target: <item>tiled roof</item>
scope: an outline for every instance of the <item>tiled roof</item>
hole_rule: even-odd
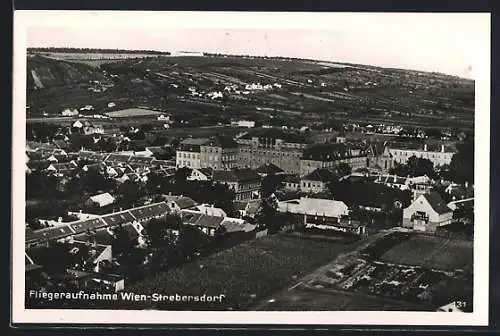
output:
[[[134,217],[128,212],[130,211],[121,211],[123,212],[114,213],[103,216],[102,215],[102,219],[107,225],[112,226],[128,223],[132,222],[134,221]]]
[[[175,202],[181,209],[185,209],[193,207],[197,204],[194,200],[188,197],[184,196],[175,196],[165,195],[164,197],[165,201],[170,202]]]
[[[81,233],[85,232],[89,230],[96,230],[100,228],[105,227],[107,223],[106,223],[100,218],[94,218],[92,219],[91,219],[75,222],[68,225],[72,228],[75,233]]]
[[[274,128],[269,128],[265,129],[259,129],[253,130],[242,136],[241,135],[241,139],[251,140],[254,136],[262,140],[267,141],[278,139],[282,139],[284,141],[288,143],[298,143],[303,144],[307,143],[306,137],[302,134],[294,133],[290,132],[286,132],[280,129]]]
[[[315,170],[307,175],[301,178],[301,180],[313,181],[328,182],[332,181],[337,177],[334,173],[327,169],[321,168]]]
[[[214,181],[227,182],[239,182],[256,181],[260,180],[260,176],[252,169],[245,168],[243,169],[234,169],[227,171],[214,171],[213,177]]]
[[[300,183],[300,176],[293,174],[285,174],[287,175],[282,175],[282,180],[283,182],[296,183]]]
[[[54,240],[66,237],[74,233],[71,228],[65,225],[60,226],[47,228],[39,230],[29,231],[26,232],[26,243],[32,243],[40,241],[50,240]]]
[[[157,203],[140,207],[129,210],[129,211],[136,219],[141,220],[165,214],[169,212],[169,208],[165,202],[159,202],[161,203]]]
[[[435,211],[439,214],[443,214],[445,213],[452,212],[452,211],[443,200],[439,193],[435,192],[431,192],[430,194],[425,194],[423,195],[429,203],[434,210]]]
[[[284,170],[277,166],[271,163],[268,163],[257,168],[256,171],[257,173],[268,174],[276,174],[284,172]]]
[[[317,144],[312,146],[305,149],[303,153],[302,159],[306,160],[325,161],[333,161],[337,159],[345,158],[350,157],[349,149],[347,145],[343,143],[333,143],[331,144]]]

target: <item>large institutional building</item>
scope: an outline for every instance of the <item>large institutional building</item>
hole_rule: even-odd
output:
[[[317,169],[332,169],[341,163],[345,163],[349,165],[352,170],[367,167],[369,163],[367,150],[363,147],[351,144],[341,143],[334,143],[330,144],[319,144],[311,146],[304,150],[300,163],[300,175],[303,176],[309,174]]]
[[[234,168],[237,166],[238,154],[238,144],[232,139],[220,136],[216,136],[211,138],[199,138],[195,139],[191,138],[186,139],[180,143],[179,148],[176,154],[176,165],[178,168],[182,167],[186,167],[194,169],[207,168],[211,168],[217,170],[225,170]]]
[[[244,135],[236,140],[239,146],[239,164],[244,167],[255,169],[266,164],[272,164],[281,168],[287,173],[296,174],[300,174],[300,162],[303,151],[308,145],[307,139],[304,135],[300,134],[286,132],[276,129],[265,129],[252,131]]]
[[[391,143],[386,147],[386,151],[390,154],[396,163],[405,164],[410,157],[415,156],[418,158],[428,159],[433,162],[434,166],[449,165],[454,154],[455,154],[455,150],[444,145],[434,146],[430,146],[426,144],[422,145],[416,145],[412,146],[411,144],[403,143]]]

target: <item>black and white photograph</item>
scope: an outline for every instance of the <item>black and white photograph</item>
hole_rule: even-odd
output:
[[[488,322],[489,137],[490,15],[483,13],[301,13],[16,11],[14,18],[13,233],[13,317],[20,322],[131,323],[312,323],[484,325]]]

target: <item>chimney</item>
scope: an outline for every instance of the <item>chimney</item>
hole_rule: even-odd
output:
[[[424,151],[427,151],[427,144],[424,144]]]

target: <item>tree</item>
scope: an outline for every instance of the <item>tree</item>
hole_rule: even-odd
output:
[[[133,181],[127,180],[119,186],[118,191],[120,195],[120,204],[124,207],[133,207],[138,200],[144,195],[144,191],[138,183]]]
[[[178,169],[177,169],[174,174],[175,182],[178,183],[182,184],[186,183],[187,179],[191,174],[191,169],[187,167],[183,167]]]
[[[414,155],[408,159],[406,164],[398,164],[390,170],[390,173],[400,176],[409,176],[413,177],[426,175],[431,178],[434,178],[436,175],[433,162],[428,159],[422,158],[418,158]]]
[[[351,174],[351,167],[346,163],[341,162],[341,163],[338,164],[336,168],[337,175],[340,177],[346,176]]]
[[[281,184],[282,180],[281,176],[273,174],[270,174],[266,176],[262,179],[260,191],[262,197],[267,197],[276,191],[280,184]]]
[[[474,182],[474,137],[467,137],[464,141],[456,145],[457,151],[453,156],[450,163],[450,174],[453,181],[459,183],[463,183],[467,182],[473,184]]]

